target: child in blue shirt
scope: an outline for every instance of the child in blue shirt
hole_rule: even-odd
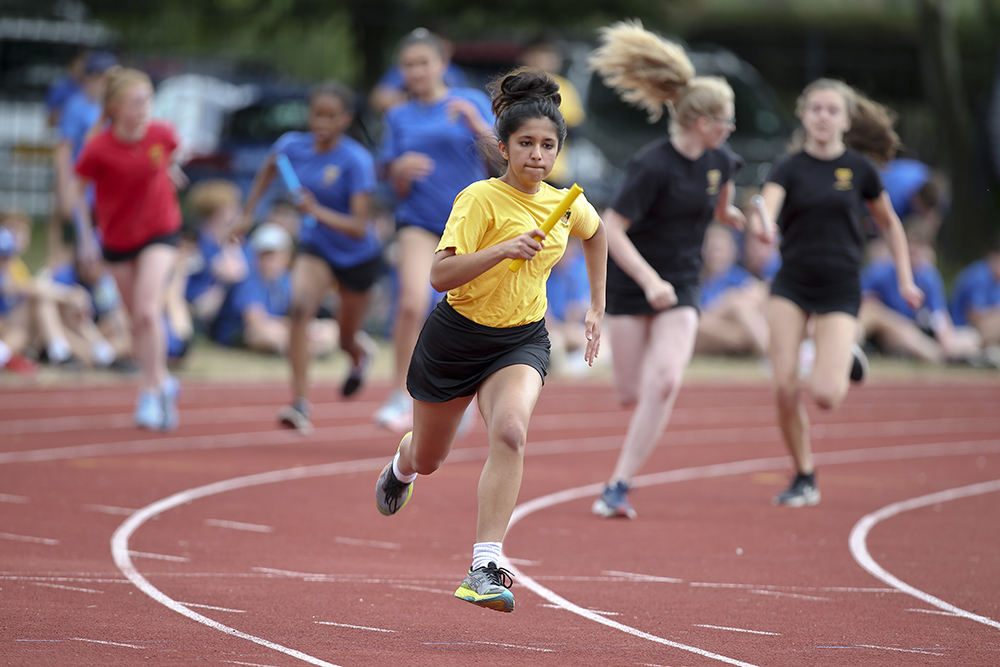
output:
[[[304,431],[310,430],[307,375],[310,352],[309,330],[328,290],[336,284],[340,302],[338,315],[340,347],[351,357],[350,370],[342,386],[342,394],[349,397],[359,390],[371,365],[375,350],[374,343],[362,329],[372,286],[383,271],[381,243],[376,235],[371,199],[376,183],[374,162],[370,154],[361,144],[345,134],[354,120],[355,96],[351,90],[336,82],[327,82],[315,88],[310,97],[308,132],[289,132],[277,140],[257,174],[248,197],[246,211],[252,211],[276,174],[278,155],[286,157],[301,186],[289,194],[303,215],[293,273],[289,354],[293,401],[279,412],[278,419],[281,424]]]
[[[1000,346],[1000,235],[995,240],[986,257],[966,267],[956,278],[950,303],[950,312],[956,325],[971,325],[979,331],[986,346]]]

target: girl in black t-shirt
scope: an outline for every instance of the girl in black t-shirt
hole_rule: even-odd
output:
[[[607,228],[610,260],[607,281],[607,307],[616,391],[622,403],[636,405],[615,469],[601,496],[593,503],[593,513],[602,517],[625,516],[633,519],[636,514],[627,497],[632,478],[645,463],[665,429],[694,348],[698,318],[698,284],[704,234],[713,217],[742,230],[745,220],[741,211],[732,204],[733,176],[743,163],[724,143],[734,128],[734,96],[731,87],[721,77],[698,77],[681,46],[665,41],[634,23],[622,22],[602,30],[602,45],[591,55],[591,66],[627,101],[648,110],[652,121],[660,118],[665,104],[671,112],[670,134],[640,150],[630,161],[624,183],[603,217]]]
[[[778,421],[786,445],[793,458],[798,472],[788,489],[775,497],[774,503],[792,506],[816,505],[819,501],[810,446],[808,417],[801,401],[798,372],[799,350],[811,317],[816,358],[808,383],[810,391],[820,409],[835,409],[845,398],[852,373],[852,350],[857,334],[857,315],[860,302],[860,274],[865,242],[859,213],[866,207],[886,240],[895,260],[901,294],[916,309],[924,297],[913,281],[903,228],[891,205],[872,159],[846,145],[852,120],[865,121],[867,131],[858,134],[857,149],[870,153],[877,147],[885,160],[895,151],[891,119],[880,106],[862,97],[842,82],[821,78],[808,86],[799,98],[797,112],[805,132],[802,149],[776,162],[762,188],[764,227],[773,235],[775,218],[781,233],[782,266],[774,280],[768,310],[771,335],[769,348]]]

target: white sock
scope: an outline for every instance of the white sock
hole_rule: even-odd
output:
[[[487,566],[490,562],[499,565],[501,559],[502,547],[502,542],[481,542],[474,544],[472,570]]]
[[[115,361],[116,355],[114,348],[105,340],[99,340],[93,344],[92,349],[93,358],[96,365],[100,367],[107,367]]]
[[[62,338],[58,338],[51,341],[48,345],[46,350],[48,359],[52,363],[58,364],[67,360],[71,355],[72,351],[68,341]]]
[[[7,344],[0,340],[0,368],[4,368],[12,356],[12,350]]]
[[[398,465],[399,453],[398,450],[393,459],[392,468],[393,475],[401,482],[406,483],[412,483],[418,475],[418,473],[414,473],[410,475],[403,475],[400,471]]]

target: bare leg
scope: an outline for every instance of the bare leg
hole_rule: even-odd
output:
[[[292,284],[292,297],[288,345],[288,357],[291,373],[291,381],[293,398],[306,398],[308,390],[308,366],[311,357],[309,339],[309,324],[315,317],[324,294],[331,284],[333,279],[332,272],[326,262],[316,256],[305,254],[298,254],[293,265]]]
[[[786,446],[793,458],[798,472],[809,475],[813,470],[813,466],[809,436],[809,423],[807,414],[801,400],[798,373],[799,349],[804,336],[808,317],[797,305],[782,297],[772,296],[769,303],[769,322],[771,334],[769,350],[773,371],[772,383],[776,406],[778,423]]]
[[[338,315],[340,348],[349,354],[354,365],[361,363],[365,350],[358,341],[357,336],[362,326],[367,309],[369,298],[369,291],[357,292],[341,286],[339,290],[340,300],[340,309]]]
[[[815,364],[810,379],[810,392],[819,407],[826,410],[836,409],[848,394],[850,369],[852,362],[851,348],[853,344],[857,327],[857,319],[845,313],[835,312],[815,316],[815,326],[814,337],[816,348]]]
[[[412,433],[404,437],[400,444],[398,467],[403,476],[415,473],[429,475],[439,468],[450,452],[465,410],[474,397],[470,396],[455,399],[444,403],[431,403],[420,401],[414,401],[414,421]]]
[[[439,238],[424,229],[410,226],[400,230],[398,236],[398,257],[399,299],[394,330],[395,368],[393,381],[396,389],[405,393],[405,380],[413,350],[429,308],[430,301],[429,288],[430,271]]]
[[[912,320],[890,309],[877,299],[869,298],[862,301],[858,319],[865,337],[874,337],[888,350],[905,354],[930,363],[942,363],[945,357],[940,345],[931,337],[922,332]]]

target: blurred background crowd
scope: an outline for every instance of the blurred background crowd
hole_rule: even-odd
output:
[[[525,63],[559,75],[570,138],[552,179],[557,186],[579,183],[599,211],[611,199],[629,157],[642,145],[666,133],[666,121],[649,125],[643,112],[627,106],[586,68],[597,26],[635,16],[648,27],[685,42],[698,73],[726,76],[736,95],[736,127],[729,144],[747,163],[737,177],[738,202],[746,207],[794,131],[793,99],[803,85],[820,76],[842,79],[893,110],[903,148],[895,159],[881,166],[883,181],[907,230],[916,280],[928,299],[918,313],[901,300],[886,252],[873,239],[862,281],[864,296],[857,339],[872,352],[924,361],[1000,368],[1000,1],[985,0],[861,0],[834,2],[783,0],[674,0],[453,2],[449,0],[268,1],[262,0],[35,1],[1,0],[0,16],[0,374],[34,374],[41,364],[135,372],[126,310],[111,276],[77,261],[74,224],[67,193],[74,162],[98,117],[108,72],[121,63],[147,72],[155,83],[154,115],[172,121],[183,139],[180,163],[190,184],[180,192],[184,221],[178,266],[167,294],[166,327],[171,363],[180,367],[193,347],[243,346],[266,355],[286,351],[291,282],[289,273],[304,214],[279,178],[247,205],[253,179],[276,141],[286,133],[307,130],[310,86],[334,79],[358,93],[353,123],[346,133],[379,159],[385,111],[410,94],[396,64],[398,41],[420,25],[435,31],[448,47],[447,86],[483,89],[496,74]],[[776,248],[718,226],[710,229],[705,242],[697,354],[765,357],[769,337],[764,309],[768,284],[781,262]],[[572,245],[550,277],[548,325],[555,350],[555,372],[582,373],[583,318],[590,300],[580,247]],[[391,334],[400,292],[393,189],[383,180],[373,194],[373,215],[386,269],[373,288],[362,329],[384,342]],[[337,349],[339,300],[331,290],[310,333],[310,353],[322,358]]]

